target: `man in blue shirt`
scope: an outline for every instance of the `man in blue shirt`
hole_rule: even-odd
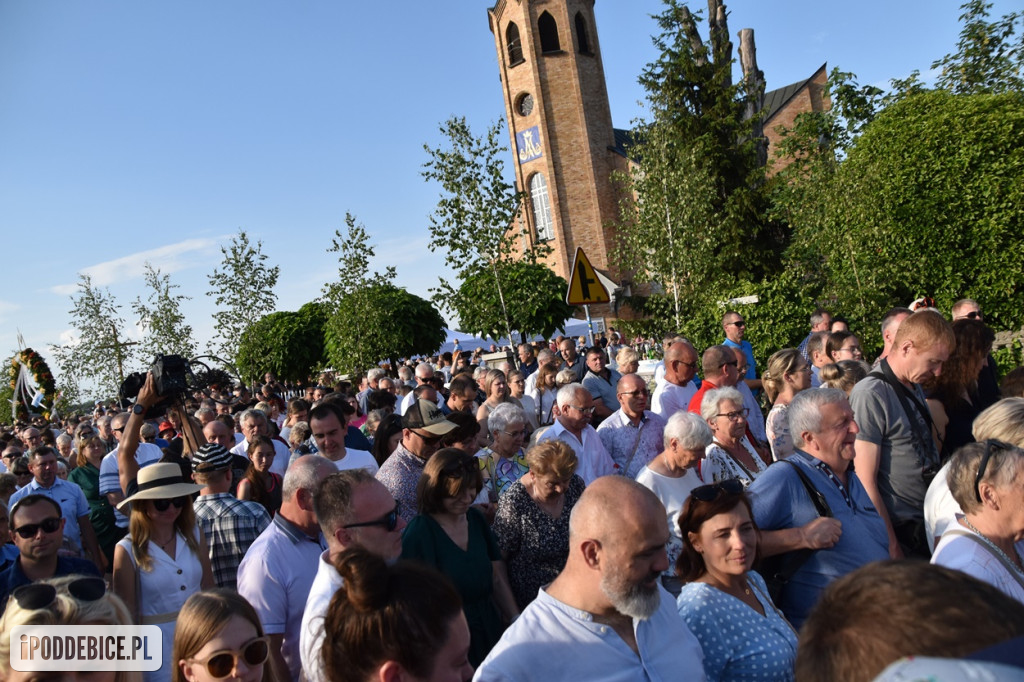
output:
[[[747,361],[747,369],[745,374],[740,377],[752,391],[760,390],[762,384],[758,377],[757,366],[750,343],[744,339],[746,328],[746,323],[742,315],[734,311],[728,311],[723,317],[722,323],[726,338],[721,344],[742,351]]]
[[[24,497],[14,504],[10,516],[11,536],[21,553],[13,564],[0,573],[0,607],[5,605],[10,594],[16,588],[36,581],[75,574],[100,576],[99,569],[89,560],[57,555],[62,545],[65,521],[58,503],[49,497],[41,494],[31,494]]]
[[[799,392],[788,408],[790,428],[797,451],[784,463],[775,464],[757,478],[749,488],[755,519],[762,533],[761,553],[764,557],[801,549],[815,550],[785,585],[778,605],[794,627],[799,628],[828,584],[870,562],[889,558],[888,537],[885,524],[856,475],[850,470],[858,428],[845,393],[837,389],[824,388]],[[794,467],[798,467],[825,500],[831,512],[831,518],[821,517]]]

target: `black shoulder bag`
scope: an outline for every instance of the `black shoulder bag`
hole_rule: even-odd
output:
[[[812,555],[816,550],[803,548],[762,559],[759,570],[767,585],[771,597],[775,605],[779,603],[785,587],[795,574]],[[793,467],[800,479],[817,512],[819,517],[831,518],[833,515],[825,497],[821,492],[817,490],[801,468],[791,461],[784,459],[778,463],[786,463]]]

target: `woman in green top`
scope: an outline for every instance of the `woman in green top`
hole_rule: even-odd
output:
[[[469,660],[476,667],[499,640],[504,629],[519,613],[509,585],[506,567],[496,540],[481,512],[471,506],[482,487],[482,476],[475,458],[456,448],[444,448],[435,453],[427,463],[417,486],[418,514],[409,524],[403,537],[403,558],[418,560],[438,569],[452,580],[462,599],[471,638]]]
[[[119,540],[125,535],[126,531],[116,525],[114,511],[106,496],[99,493],[99,468],[106,451],[105,442],[97,435],[90,435],[77,442],[77,466],[69,473],[68,480],[78,485],[82,490],[90,506],[89,518],[95,532],[99,546],[108,559],[108,566],[113,566],[113,551]]]

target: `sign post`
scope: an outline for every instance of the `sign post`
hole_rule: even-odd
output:
[[[581,247],[577,247],[575,254],[566,297],[567,305],[583,305],[588,327],[590,346],[594,345],[593,325],[589,308],[590,304],[606,303],[610,302],[609,294]]]

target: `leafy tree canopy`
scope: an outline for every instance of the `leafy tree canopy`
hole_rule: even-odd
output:
[[[327,321],[327,310],[323,303],[311,302],[294,312],[276,312],[264,317],[244,332],[238,348],[238,369],[244,379],[250,384],[268,371],[273,372],[279,379],[287,381],[305,381],[325,364],[324,327]]]
[[[515,261],[504,265],[500,271],[511,326],[526,336],[536,335],[549,336],[572,315],[574,309],[563,301],[568,283],[543,264]],[[494,312],[502,308],[494,286],[494,274],[491,268],[485,267],[476,272],[468,275],[457,292],[461,299],[459,325],[462,331],[488,336],[495,339],[502,338],[506,332],[504,323]]]

